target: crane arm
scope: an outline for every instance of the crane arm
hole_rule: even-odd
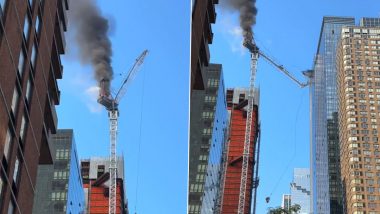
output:
[[[137,73],[144,60],[148,53],[148,50],[144,50],[136,60],[134,64],[130,69],[127,76],[123,81],[122,85],[121,86],[117,92],[115,96],[115,103],[117,103],[118,104],[121,98],[125,95],[127,87],[128,84],[133,80]]]
[[[282,65],[280,65],[273,60],[261,51],[254,42],[253,40],[251,41],[245,41],[243,44],[249,51],[252,54],[257,54],[260,56],[261,56],[280,71],[286,75],[296,83],[302,88],[306,87],[308,85],[307,83],[303,83],[298,80]]]
[[[277,64],[277,63],[266,55],[261,51],[258,51],[259,55],[261,56],[271,64],[277,68],[280,71],[286,75],[296,83],[302,88],[306,87],[308,85],[307,83],[303,83],[298,80],[282,65]]]

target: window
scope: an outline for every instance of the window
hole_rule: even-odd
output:
[[[8,211],[7,213],[9,214],[13,214],[14,212],[14,204],[12,200],[9,202]]]
[[[353,203],[353,207],[363,207],[364,206],[363,203]]]
[[[351,157],[350,160],[350,162],[353,162],[360,161],[360,158],[356,157]]]
[[[103,165],[98,165],[97,177],[99,178],[100,176],[104,174],[105,170],[105,166]]]
[[[351,184],[361,184],[362,183],[361,179],[353,179],[352,181],[351,179]]]
[[[27,122],[25,116],[25,114],[22,118],[20,131],[19,135],[20,133],[20,138],[23,142],[25,133]]]
[[[212,129],[210,128],[204,128],[203,131],[203,135],[211,135]]]
[[[191,184],[190,187],[190,192],[203,192],[203,184]]]
[[[205,102],[216,102],[216,97],[214,96],[205,96]]]
[[[31,63],[34,69],[35,69],[37,54],[37,49],[35,44],[33,44],[31,58]]]
[[[19,93],[17,89],[17,87],[15,87],[13,94],[12,100],[11,109],[14,115],[16,114],[16,108],[18,104],[19,97]]]
[[[30,77],[27,82],[26,89],[26,99],[29,104],[30,102],[31,95],[32,93],[32,89],[31,91],[32,87],[32,81]]]
[[[66,149],[65,148],[64,159],[69,159],[69,151],[70,150]]]
[[[205,164],[201,164],[199,165],[198,166],[198,172],[205,172],[207,167],[207,165]]]
[[[29,36],[30,22],[31,24],[30,19],[30,18],[27,12],[25,16],[24,27],[23,31],[24,35],[25,41],[28,41]]]
[[[197,174],[196,177],[196,182],[204,182],[205,176],[204,174]]]
[[[353,194],[352,199],[356,200],[360,200],[363,199],[363,195],[357,194],[355,195],[354,196]]]
[[[23,47],[20,52],[20,54],[18,64],[18,71],[21,78],[23,73],[25,61],[25,55]]]
[[[38,14],[36,19],[35,28],[37,36],[39,35],[40,29],[40,24],[41,20],[40,22],[41,19],[39,14]]]
[[[376,204],[374,203],[368,203],[368,207],[372,209],[376,208]]]
[[[374,201],[372,200],[377,200],[377,196],[372,195],[368,195],[367,199],[368,197],[368,200]]]
[[[366,182],[367,184],[372,185],[374,184],[374,180],[372,179],[367,179]]]
[[[0,198],[2,198],[2,191],[4,184],[3,179],[0,175]]]
[[[17,181],[17,180],[19,173],[20,163],[18,157],[15,162],[14,172],[13,175],[13,180],[15,184]]]
[[[4,155],[7,160],[8,160],[10,146],[12,138],[11,134],[9,129],[8,128],[5,141],[4,150]],[[1,194],[1,190],[0,192]]]

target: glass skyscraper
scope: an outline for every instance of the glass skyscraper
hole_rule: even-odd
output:
[[[213,213],[220,206],[219,196],[222,160],[222,154],[225,142],[225,134],[227,126],[227,108],[226,104],[222,71],[222,66],[218,64],[209,64],[209,66],[202,68],[202,73],[204,84],[204,90],[193,90],[191,96],[190,124],[189,179],[189,207],[188,205],[189,214],[208,213]]]
[[[212,64],[208,69],[206,77],[207,81],[207,87],[213,86],[217,88],[215,109],[213,122],[212,125],[212,134],[209,145],[209,149],[208,164],[204,190],[205,194],[203,198],[202,204],[202,208],[201,213],[207,214],[208,213],[213,213],[220,208],[220,197],[221,195],[220,184],[222,173],[222,153],[225,148],[225,139],[227,131],[227,107],[225,97],[225,90],[222,73],[222,69],[221,65]]]
[[[343,26],[354,25],[355,21],[354,18],[340,17],[324,17],[321,30],[317,52],[314,64],[314,72],[310,74],[311,124],[311,190],[312,198],[311,209],[313,214],[343,213],[342,206],[342,188],[340,174],[338,118],[338,108],[336,58],[336,51],[340,37],[340,33]]]
[[[306,168],[295,168],[294,171],[293,177],[293,181],[291,184],[291,204],[293,205],[297,204],[300,205],[301,209],[299,212],[301,214],[309,214],[310,212],[310,169]]]
[[[49,214],[53,213],[57,214],[84,213],[85,209],[85,201],[82,181],[75,142],[72,129],[62,129],[57,131],[57,134],[51,136],[52,147],[53,165],[39,165],[36,189],[36,194],[33,209],[33,213],[40,214]]]

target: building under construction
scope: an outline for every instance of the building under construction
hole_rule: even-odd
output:
[[[226,95],[227,105],[230,117],[229,137],[225,153],[224,179],[222,201],[222,208],[221,213],[226,214],[238,214],[240,188],[242,175],[242,167],[244,146],[246,125],[248,98],[249,88],[235,88],[233,89],[228,89]],[[256,188],[258,184],[257,176],[258,168],[256,162],[258,165],[259,125],[258,113],[259,99],[259,91],[255,89],[253,98],[254,102],[252,114],[251,133],[250,147],[249,151],[248,172],[246,186],[246,190],[244,206],[244,213],[249,214],[252,208],[251,205],[255,198]]]
[[[93,157],[93,158],[81,160],[81,172],[83,180],[84,189],[85,195],[85,201],[87,213],[96,214],[103,214],[109,212],[109,180],[110,176],[109,171],[109,167],[110,161],[108,157]],[[117,157],[117,173],[116,204],[116,214],[129,214],[127,200],[124,187],[124,157]]]

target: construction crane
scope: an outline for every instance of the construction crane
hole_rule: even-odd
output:
[[[98,102],[105,107],[108,112],[109,121],[110,127],[109,126],[110,134],[110,159],[109,172],[110,176],[109,193],[109,214],[116,214],[116,202],[117,176],[116,153],[117,134],[118,126],[118,121],[119,113],[118,106],[122,97],[125,95],[128,84],[133,80],[149,51],[144,50],[140,56],[136,60],[134,64],[129,71],[127,76],[124,79],[121,85],[114,98],[112,96],[105,88],[106,85],[109,85],[109,80],[105,80],[103,79],[100,83],[100,91],[99,95]]]
[[[253,39],[251,40],[245,40],[243,44],[247,48],[251,54],[250,69],[250,82],[248,96],[247,116],[243,151],[241,179],[239,195],[238,214],[244,214],[244,208],[246,200],[246,191],[248,176],[249,159],[250,151],[250,144],[252,140],[252,135],[251,137],[252,129],[252,121],[254,101],[254,84],[256,76],[258,59],[260,55],[266,60],[273,65],[279,70],[286,75],[298,85],[302,88],[307,86],[308,84],[303,83],[298,80],[287,71],[283,66],[278,64],[262,52],[258,48]],[[254,186],[257,188],[257,185]]]

